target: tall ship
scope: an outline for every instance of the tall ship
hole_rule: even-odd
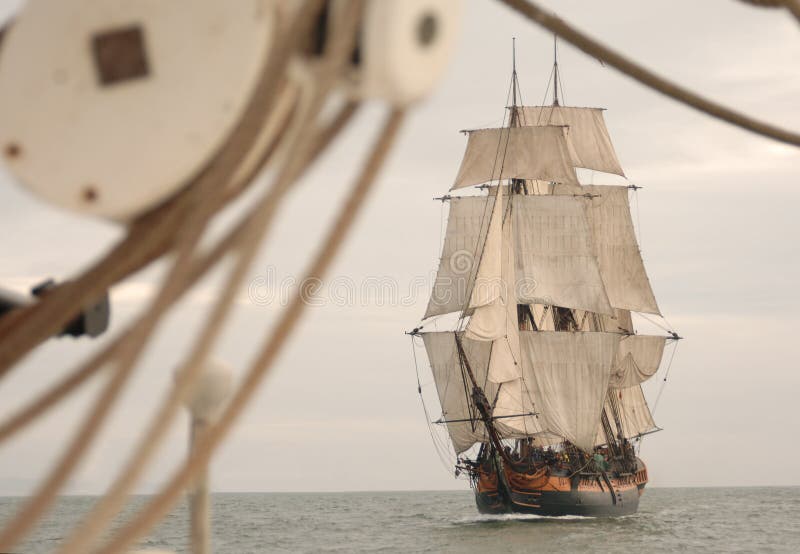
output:
[[[625,177],[609,136],[602,109],[561,105],[557,57],[551,75],[554,90],[552,105],[530,106],[518,104],[519,88],[515,62],[503,127],[464,131],[468,137],[465,153],[450,193],[440,199],[450,206],[436,282],[421,325],[410,333],[423,340],[443,414],[438,422],[446,427],[456,455],[455,474],[467,473],[480,511],[487,514],[522,513],[545,515],[619,516],[635,513],[649,476],[638,452],[642,437],[657,430],[641,385],[658,371],[667,341],[679,340],[677,333],[639,334],[633,326],[631,312],[661,316],[637,243],[629,202],[631,184],[611,185],[582,183],[578,176],[598,172]]]

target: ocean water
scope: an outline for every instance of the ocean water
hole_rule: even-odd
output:
[[[572,517],[548,518],[529,516],[482,516],[476,512],[471,492],[285,493],[213,494],[214,551],[218,554],[356,552],[414,553],[418,552],[487,553],[543,552],[608,553],[647,552],[800,553],[800,487],[788,488],[728,488],[648,489],[642,498],[638,514],[616,519],[603,519]],[[64,497],[36,532],[13,552],[36,553],[52,551],[70,527],[91,507],[95,497]],[[186,551],[187,517],[184,505],[174,511],[139,547]],[[0,519],[5,521],[22,499],[0,497]],[[129,513],[146,501],[146,497],[136,497]]]

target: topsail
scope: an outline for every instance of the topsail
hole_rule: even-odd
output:
[[[624,186],[607,186],[585,185],[581,187],[588,197],[584,197],[585,211],[591,230],[592,241],[603,282],[610,304],[615,308],[654,314],[660,313],[646,273],[634,232],[628,201],[628,188]]]
[[[466,150],[453,189],[505,179],[537,179],[575,185],[579,184],[574,170],[575,162],[567,141],[566,128],[562,126],[543,126],[539,127],[511,127],[470,130]]]
[[[548,304],[606,314],[614,314],[601,275],[591,231],[582,199],[569,196],[535,195],[517,195],[512,199],[517,261],[518,293],[520,302]]]
[[[561,125],[568,126],[567,139],[574,166],[625,176],[610,138],[603,116],[603,109],[597,108],[558,106],[524,106],[517,109],[520,125],[527,126]]]

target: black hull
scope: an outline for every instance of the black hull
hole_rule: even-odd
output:
[[[638,510],[640,491],[639,486],[622,490],[611,492],[573,490],[569,491],[543,491],[536,493],[523,493],[511,492],[510,498],[502,498],[498,492],[476,492],[476,502],[479,512],[485,514],[506,514],[511,513],[530,514],[553,517],[570,515],[590,517],[617,517],[633,514]]]
[[[512,513],[555,516],[617,517],[633,514],[638,510],[639,500],[648,480],[646,466],[638,459],[635,474],[584,473],[577,476],[566,471],[544,467],[532,472],[522,472],[501,466],[491,471],[479,470],[473,477],[477,508],[483,514],[505,514]]]

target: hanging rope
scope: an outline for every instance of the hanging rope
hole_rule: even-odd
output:
[[[436,432],[422,392],[422,388],[419,371],[418,362],[413,334],[411,337],[411,345],[417,381],[419,397],[423,408],[426,424],[437,454],[443,466],[449,472],[453,462],[449,449],[443,442],[441,438]]]
[[[676,340],[673,347],[669,362],[665,371],[664,376],[651,411],[651,417],[654,417],[662,395],[666,385],[667,381],[676,353],[679,341]],[[641,450],[644,438],[644,435],[640,435],[637,439],[636,453],[638,455]],[[652,433],[662,429],[656,429],[655,431],[651,431],[645,434]]]
[[[525,0],[498,0],[516,11],[566,40],[589,55],[600,60],[648,87],[660,93],[709,115],[754,133],[800,147],[800,135],[740,113],[707,99],[680,85],[658,75],[646,68],[632,61],[579,31],[558,17],[550,14],[531,1]],[[787,0],[787,6],[794,10],[795,3],[800,14],[800,0]]]
[[[667,381],[678,346],[679,341],[675,341],[674,344],[668,365],[665,371],[664,376],[655,401],[650,414],[654,416],[658,406],[661,397],[667,382]]]
[[[199,438],[193,457],[186,462],[151,501],[100,550],[99,554],[111,554],[121,551],[140,537],[163,517],[180,497],[182,492],[200,470],[204,468],[214,450],[236,421],[271,369],[274,361],[298,323],[308,304],[306,299],[312,296],[314,283],[320,279],[331,265],[353,223],[355,216],[372,187],[377,173],[398,133],[403,119],[404,110],[395,110],[390,114],[368,160],[307,273],[301,281],[303,285],[283,312],[279,321],[266,339],[225,411],[221,415],[218,421]]]

